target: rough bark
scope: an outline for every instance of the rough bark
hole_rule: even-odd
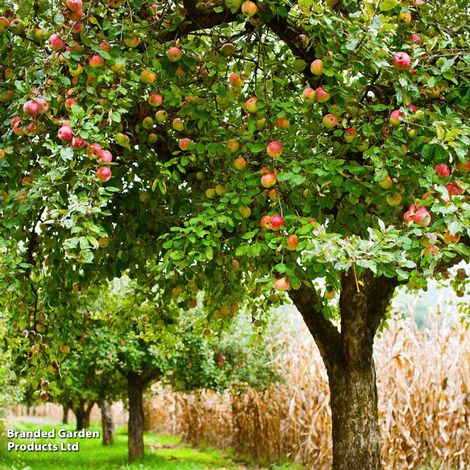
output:
[[[320,351],[328,373],[330,390],[330,404],[332,413],[333,437],[333,470],[349,470],[357,467],[363,470],[376,470],[381,468],[380,453],[380,435],[378,423],[376,378],[373,357],[373,346],[375,334],[389,304],[395,288],[398,284],[396,280],[383,277],[374,278],[371,272],[366,272],[359,280],[352,269],[342,276],[340,301],[341,331],[322,316],[321,299],[312,285],[304,285],[297,291],[292,291],[290,297],[302,315]]]
[[[114,425],[111,406],[107,400],[102,400],[99,405],[101,411],[102,431],[102,441],[103,445],[112,445],[114,442]]]
[[[128,429],[128,458],[130,462],[140,459],[144,457],[144,447],[143,434],[144,422],[143,399],[144,382],[138,374],[127,373],[128,389],[129,412]]]

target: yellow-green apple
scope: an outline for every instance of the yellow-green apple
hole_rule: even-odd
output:
[[[330,130],[332,130],[338,123],[338,119],[336,115],[331,113],[329,113],[323,117],[323,123],[326,128]]]
[[[449,245],[450,244],[458,243],[460,240],[460,235],[457,233],[452,233],[448,230],[446,230],[443,237],[445,243]]]
[[[173,129],[179,132],[183,131],[185,127],[185,121],[181,118],[176,118],[172,121],[172,125]]]
[[[253,16],[257,13],[257,5],[253,2],[249,0],[246,1],[242,3],[241,9],[242,13],[245,17],[249,18]]]
[[[168,118],[168,114],[166,110],[160,110],[155,113],[155,117],[158,122],[165,122]]]
[[[239,170],[243,170],[247,168],[248,163],[245,158],[240,156],[236,159],[235,159],[233,164],[236,169]]]
[[[383,180],[380,181],[379,184],[383,189],[388,189],[392,187],[393,186],[393,182],[390,176],[388,175],[386,175]]]
[[[248,112],[253,114],[257,112],[258,111],[257,102],[257,98],[253,98],[255,97],[249,99],[245,102],[245,106]]]
[[[238,210],[242,216],[242,217],[246,219],[249,218],[252,212],[250,208],[246,206],[240,206],[238,209]]]
[[[307,102],[311,102],[315,100],[316,93],[314,89],[310,88],[305,88],[302,94],[303,99]]]
[[[154,124],[154,121],[152,117],[148,116],[142,120],[142,127],[147,130],[152,128]]]
[[[396,207],[400,205],[402,200],[402,196],[398,193],[393,193],[395,194],[387,194],[386,199],[387,204],[388,204],[393,207]]]
[[[206,188],[205,194],[207,198],[212,199],[216,196],[216,192],[214,188],[208,188],[207,190]]]
[[[404,23],[406,24],[410,24],[412,18],[410,12],[401,12],[399,15],[399,20]]]
[[[322,60],[320,59],[316,59],[311,63],[310,68],[311,72],[315,75],[317,76],[321,76],[323,74],[324,70],[324,65]]]
[[[156,78],[156,74],[153,72],[147,69],[143,69],[140,74],[142,82],[146,84],[151,84],[155,82]]]

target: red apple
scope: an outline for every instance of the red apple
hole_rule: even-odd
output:
[[[64,42],[58,34],[53,34],[48,38],[48,43],[49,47],[55,51],[59,51],[63,50],[65,46]]]
[[[74,136],[72,140],[72,146],[75,148],[82,148],[87,147],[88,143],[82,138],[78,136]]]
[[[421,46],[423,42],[421,38],[418,34],[414,33],[410,35],[410,42],[412,43],[419,44],[417,45]]]
[[[49,109],[49,103],[47,99],[43,98],[38,98],[35,100],[39,106],[39,113],[43,114],[47,112]]]
[[[183,151],[184,151],[188,150],[190,145],[192,142],[192,140],[188,138],[181,138],[179,142],[179,148]]]
[[[67,0],[66,3],[67,7],[73,12],[77,12],[82,9],[82,0]]]
[[[416,105],[415,105],[411,103],[411,104],[408,105],[409,108],[413,114],[416,114],[417,113],[417,109]]]
[[[451,171],[448,165],[444,163],[440,163],[441,164],[437,164],[435,167],[436,172],[439,177],[446,177],[450,176],[451,172]]]
[[[447,190],[450,197],[463,194],[465,191],[465,189],[460,186],[459,187],[458,181],[453,181],[455,182],[450,183],[445,186]]]
[[[23,104],[23,110],[27,115],[34,116],[38,114],[40,110],[40,107],[36,100],[30,100]]]
[[[400,123],[402,114],[401,111],[397,110],[395,110],[391,112],[389,119],[390,124],[391,124],[394,126],[398,126]]]
[[[271,216],[271,225],[273,230],[278,230],[284,225],[284,221],[282,216],[278,214],[274,214],[276,215]]]
[[[104,41],[103,40],[100,44],[100,49],[104,51],[105,52],[109,52],[111,50],[111,46],[108,42]]]
[[[76,103],[76,98],[70,97],[72,98],[68,98],[65,102],[65,106],[67,109],[71,109],[74,103],[75,105]]]
[[[399,52],[394,56],[393,60],[393,64],[396,70],[401,71],[402,71],[410,67],[411,60],[408,54],[404,52]]]
[[[271,141],[267,146],[267,153],[270,157],[275,158],[279,157],[282,153],[283,147],[281,143],[277,141]]]
[[[69,142],[72,140],[73,136],[73,132],[72,128],[68,125],[64,125],[59,129],[58,134],[58,136],[61,141],[65,142]]]
[[[177,47],[171,47],[171,48],[167,50],[166,54],[170,62],[177,62],[181,59],[182,55],[182,54],[181,50]]]
[[[284,277],[281,277],[283,278],[278,279],[274,282],[274,286],[275,290],[280,291],[286,291],[290,289],[290,282],[288,278]]]
[[[112,172],[110,168],[106,166],[103,166],[99,168],[96,173],[96,177],[103,182],[107,182],[112,176]]]
[[[320,103],[324,103],[330,99],[330,94],[321,87],[318,87],[315,91],[315,97],[316,101]]]
[[[229,82],[232,86],[237,87],[242,87],[244,83],[243,79],[240,76],[240,75],[234,72],[234,73],[231,74],[229,78]]]
[[[148,103],[152,106],[157,107],[161,105],[163,101],[163,99],[161,95],[157,93],[151,93],[148,98]]]
[[[98,156],[98,160],[104,162],[104,163],[108,163],[112,162],[113,158],[113,156],[111,152],[107,150],[102,150],[102,151]]]
[[[89,60],[89,66],[93,68],[100,68],[104,66],[105,65],[105,61],[104,58],[99,55],[95,54]]]
[[[277,180],[276,175],[273,173],[265,173],[261,178],[261,182],[262,186],[266,188],[270,188],[274,186],[276,184]]]
[[[297,250],[299,240],[297,235],[293,234],[295,235],[290,235],[287,239],[286,245],[288,250],[293,251]]]
[[[423,207],[419,207],[413,216],[413,221],[419,225],[426,227],[427,226],[431,223],[431,217],[428,211]]]

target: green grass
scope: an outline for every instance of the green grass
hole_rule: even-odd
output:
[[[181,442],[180,437],[161,434],[145,433],[146,455],[144,461],[127,464],[127,437],[125,428],[119,428],[116,433],[114,445],[105,447],[101,443],[101,439],[78,439],[80,447],[80,452],[15,452],[6,450],[6,439],[2,440],[0,447],[0,470],[55,470],[59,469],[76,470],[92,469],[96,470],[133,469],[148,470],[152,469],[173,470],[201,470],[216,469],[237,470],[255,467],[249,464],[241,464],[234,462],[229,453],[206,447],[200,450],[189,447]],[[13,425],[14,430],[35,430],[39,428],[44,431],[62,428],[73,430],[74,425],[60,426],[47,424],[29,423],[18,420]],[[269,468],[288,470],[300,469],[299,466],[283,465]],[[48,440],[41,439],[35,442],[48,443],[61,443],[59,438]],[[100,431],[100,426],[92,425],[89,429]],[[30,440],[15,440],[19,443],[28,444]],[[76,442],[77,438],[63,441]]]

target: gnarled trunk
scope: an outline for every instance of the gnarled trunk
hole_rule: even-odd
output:
[[[383,277],[375,278],[370,271],[366,272],[361,279],[357,279],[356,272],[352,269],[341,277],[341,294],[340,298],[341,330],[337,329],[332,323],[324,318],[322,311],[322,299],[312,285],[303,285],[299,290],[290,292],[290,297],[300,312],[320,351],[328,373],[330,390],[330,404],[332,413],[333,455],[333,470],[377,470],[381,468],[380,449],[380,436],[378,420],[378,407],[375,370],[373,355],[374,336],[389,304],[398,281]]]
[[[110,445],[114,443],[114,426],[111,405],[107,400],[102,400],[99,405],[101,410],[102,432],[102,441],[103,445]]]
[[[140,459],[144,457],[144,445],[143,436],[144,422],[143,399],[144,382],[138,374],[131,373],[127,374],[128,388],[129,413],[128,428],[128,457],[130,462]]]

